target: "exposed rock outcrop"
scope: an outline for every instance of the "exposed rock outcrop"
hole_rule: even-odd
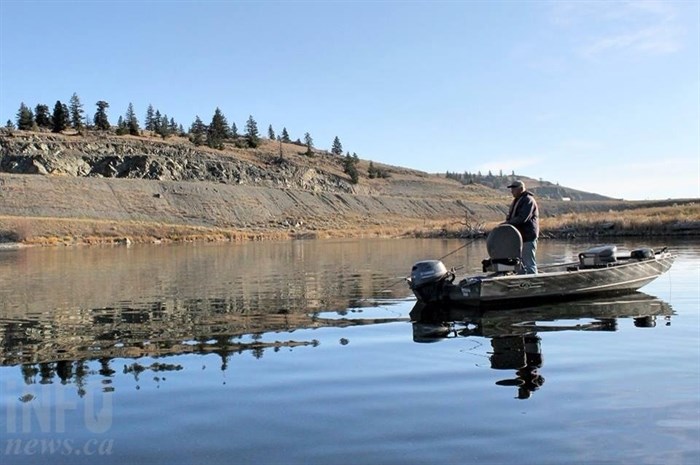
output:
[[[354,192],[353,184],[334,173],[323,172],[314,167],[295,164],[271,155],[258,157],[262,163],[256,163],[232,156],[228,153],[212,151],[204,147],[198,148],[188,144],[111,136],[94,137],[86,138],[47,134],[16,133],[12,136],[0,135],[0,171],[19,174],[48,174],[90,177],[123,178],[180,181],[206,181],[237,185],[243,184],[271,187],[295,188],[323,192]]]

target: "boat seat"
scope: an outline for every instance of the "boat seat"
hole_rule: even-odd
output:
[[[494,228],[487,237],[486,242],[488,255],[490,259],[504,259],[517,258],[521,257],[522,251],[522,237],[520,233],[514,226],[507,224],[501,224]]]
[[[483,272],[491,272],[500,273],[517,272],[520,268],[520,258],[503,258],[501,259],[488,259],[482,260],[482,268]]]
[[[492,230],[487,237],[487,250],[490,257],[482,261],[482,268],[484,272],[490,272],[507,274],[511,272],[515,273],[520,270],[522,247],[522,237],[518,230],[513,226],[508,224],[501,224]]]

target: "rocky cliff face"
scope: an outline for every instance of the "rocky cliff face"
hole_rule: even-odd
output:
[[[212,151],[207,148],[198,148],[186,143],[171,143],[154,140],[144,141],[136,138],[104,136],[86,138],[75,136],[15,132],[11,135],[7,134],[0,135],[0,172],[20,174],[52,174],[82,177],[121,178],[178,181],[207,181],[235,185],[253,185],[269,187],[294,188],[322,192],[354,192],[353,185],[338,175],[322,171],[309,165],[300,165],[270,154],[258,153],[258,163],[234,157],[229,153]]]
[[[509,200],[501,202],[491,189],[480,186],[464,186],[442,177],[398,167],[386,167],[392,173],[390,179],[370,179],[363,173],[358,184],[352,184],[342,169],[342,158],[319,152],[314,158],[303,155],[305,149],[288,143],[280,157],[277,142],[265,141],[259,149],[237,149],[229,145],[222,151],[194,146],[185,140],[175,138],[166,141],[150,138],[94,134],[86,136],[15,131],[0,134],[0,217],[68,220],[127,223],[135,222],[202,227],[227,228],[249,231],[294,230],[302,234],[306,231],[359,230],[378,228],[407,228],[414,225],[425,225],[425,221],[463,220],[467,214],[474,223],[502,217]],[[362,172],[367,173],[368,161],[359,161]]]

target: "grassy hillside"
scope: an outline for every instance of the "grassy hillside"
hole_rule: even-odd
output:
[[[511,199],[508,189],[496,189],[476,183],[464,184],[456,180],[407,168],[372,163],[386,176],[369,178],[370,160],[358,160],[356,165],[359,175],[356,184],[344,169],[344,158],[319,150],[308,156],[306,147],[263,139],[257,148],[242,148],[234,140],[226,143],[223,150],[195,146],[184,138],[173,137],[166,140],[145,136],[118,136],[101,133],[82,135],[17,131],[0,134],[0,240],[32,244],[123,243],[130,241],[219,240],[349,236],[452,235],[478,235],[503,219]],[[629,202],[618,200],[560,200],[562,187],[555,195],[539,197],[544,224],[552,231],[584,230],[581,221],[593,214],[604,225],[622,218],[649,217],[643,233],[687,233],[693,231],[700,214],[691,201],[663,202]],[[631,227],[616,223],[616,230],[638,231],[639,220]],[[533,190],[544,187],[533,182]]]

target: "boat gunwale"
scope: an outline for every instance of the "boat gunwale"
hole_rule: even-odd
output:
[[[622,269],[632,266],[638,267],[643,264],[659,263],[670,260],[669,269],[676,257],[676,256],[668,252],[663,252],[663,256],[658,256],[651,259],[642,260],[630,259],[636,261],[630,261],[626,263],[618,263],[613,265],[578,269],[574,270],[554,271],[539,272],[535,274],[519,274],[497,275],[492,274],[470,275],[463,277],[460,283],[464,280],[469,278],[478,279],[483,283],[484,281],[491,282],[514,280],[518,280],[535,279],[539,277],[554,277],[568,275],[574,273],[587,274],[608,271],[614,269]],[[567,266],[567,263],[547,265],[549,267]],[[666,266],[663,262],[661,266]],[[659,275],[664,272],[663,270]]]

